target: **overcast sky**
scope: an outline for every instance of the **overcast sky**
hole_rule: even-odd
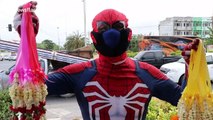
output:
[[[124,13],[129,20],[129,27],[133,29],[133,34],[142,34],[146,35],[150,33],[153,35],[158,35],[158,28],[159,22],[163,20],[168,17],[180,16],[183,17],[187,16],[196,17],[208,17],[213,16],[213,0],[86,0],[86,22],[87,36],[89,36],[89,33],[92,29],[91,24],[92,20],[97,13],[103,10],[108,8],[112,8]],[[38,43],[46,39],[53,40],[57,45],[60,40],[60,45],[64,45],[66,36],[78,31],[83,34],[84,32],[84,19],[83,4],[82,0],[34,0],[38,2],[36,13],[39,18],[40,22],[40,28],[39,33],[36,38]],[[18,6],[19,6],[29,1],[30,0],[0,0],[0,38],[6,40],[19,39],[18,35],[13,29],[13,32],[8,32],[7,25],[13,21],[14,14],[16,13]]]

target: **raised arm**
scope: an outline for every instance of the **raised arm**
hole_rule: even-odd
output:
[[[184,47],[184,49],[181,54],[182,54],[182,55],[186,62],[185,67],[185,74],[187,80],[188,77],[188,67],[190,60],[190,53],[191,49],[197,50],[198,45],[199,43],[199,39],[195,39],[192,43],[190,43]]]
[[[14,28],[19,34],[20,36],[21,34],[21,27],[22,13],[28,11],[30,11],[28,10],[30,9],[23,9],[23,5],[19,6],[17,11],[14,17],[13,24],[14,24]],[[37,35],[39,28],[39,20],[35,13],[37,2],[33,1],[31,1],[32,5],[31,10],[30,8],[31,14],[32,12],[32,23],[33,21],[35,35]]]

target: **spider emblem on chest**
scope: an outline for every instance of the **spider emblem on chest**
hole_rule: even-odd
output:
[[[86,92],[84,91],[83,93],[86,98],[94,96],[100,98],[100,99],[89,100],[88,103],[89,107],[90,119],[92,120],[92,119],[94,116],[91,115],[95,115],[95,118],[97,120],[101,119],[100,118],[100,111],[106,108],[109,108],[108,113],[110,120],[125,120],[127,113],[127,112],[126,108],[130,109],[134,111],[134,119],[138,119],[139,115],[141,120],[144,109],[145,103],[139,101],[136,99],[140,97],[143,98],[148,99],[150,95],[151,94],[137,93],[133,93],[139,88],[147,88],[147,86],[145,84],[141,83],[136,83],[134,86],[126,95],[122,96],[112,96],[96,81],[91,81],[93,82],[88,82],[86,85],[86,87],[91,87],[89,86],[96,87],[103,93],[99,93],[95,91],[91,92]],[[102,104],[101,106],[95,107],[94,106],[98,104]],[[138,108],[133,106],[136,105],[141,107]]]

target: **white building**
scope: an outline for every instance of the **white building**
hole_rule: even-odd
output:
[[[159,35],[164,36],[172,36],[176,35],[187,36],[197,36],[203,38],[204,38],[208,37],[209,31],[208,27],[212,28],[212,18],[210,17],[170,17],[172,18],[167,18],[164,20],[160,22],[159,27]]]

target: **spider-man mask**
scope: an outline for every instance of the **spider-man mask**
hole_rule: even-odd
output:
[[[92,37],[95,48],[99,51],[99,53],[105,56],[111,57],[115,57],[120,55],[126,51],[128,47],[131,37],[131,30],[128,28],[126,27],[128,26],[127,21],[128,21],[126,17],[121,13],[112,9],[108,9],[101,12],[97,15],[96,16],[93,21],[93,30],[91,33],[91,37]]]

